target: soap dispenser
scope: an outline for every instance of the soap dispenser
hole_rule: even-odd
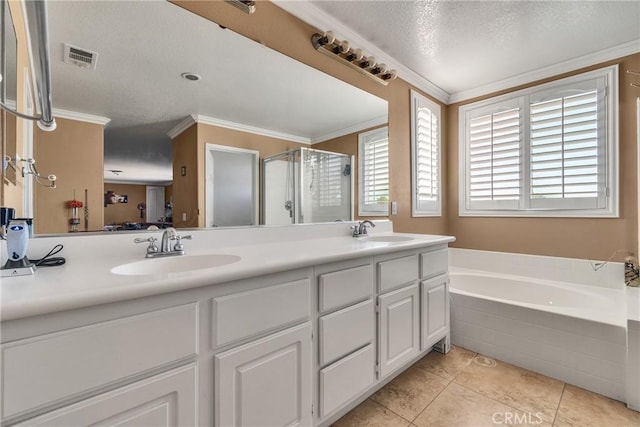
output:
[[[29,228],[26,220],[22,219],[11,219],[6,231],[6,245],[8,258],[6,264],[2,267],[1,274],[2,277],[7,277],[29,275],[35,274],[35,266],[29,260],[26,255],[29,241]]]

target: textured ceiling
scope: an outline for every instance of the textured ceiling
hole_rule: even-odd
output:
[[[394,58],[399,62],[450,94],[457,94],[509,78],[634,41],[640,52],[640,1],[379,1],[360,1],[311,1],[312,5],[324,11]]]

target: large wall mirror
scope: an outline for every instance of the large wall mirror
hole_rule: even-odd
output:
[[[322,141],[331,141],[387,123],[387,102],[242,36],[168,2],[160,1],[103,1],[99,2],[57,1],[48,3],[54,114],[58,119],[58,131],[35,135],[35,157],[41,171],[58,175],[58,189],[37,188],[35,202],[36,233],[59,233],[68,231],[69,211],[64,203],[72,198],[89,204],[88,221],[81,216],[80,230],[96,231],[110,224],[147,222],[147,211],[139,204],[146,201],[150,188],[155,197],[174,201],[173,218],[182,227],[211,225],[193,218],[205,218],[205,148],[208,143],[257,151],[261,159],[301,147],[322,148]],[[89,177],[98,167],[100,188],[89,187]],[[177,207],[178,191],[190,201],[197,200],[189,206]],[[191,138],[194,150],[182,149],[191,143],[184,141]],[[192,185],[185,191],[183,184],[190,180]],[[57,225],[39,227],[55,220]],[[230,7],[221,1],[218,7]],[[106,199],[104,193],[114,191]]]
[[[15,28],[12,20],[8,2],[2,0],[0,7],[0,100],[6,105],[12,108],[16,108],[17,66],[17,44]],[[0,111],[0,138],[2,142],[2,156],[14,157],[16,153],[16,117],[4,111]],[[11,168],[6,168],[5,172],[2,175],[7,184],[16,185],[16,171]]]

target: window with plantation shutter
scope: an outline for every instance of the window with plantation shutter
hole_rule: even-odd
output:
[[[340,206],[342,203],[342,190],[343,168],[342,163],[344,156],[325,154],[319,157],[319,173],[317,174],[319,181],[319,194],[318,198],[320,207],[327,207]]]
[[[359,149],[358,153],[359,173],[359,205],[358,214],[361,216],[388,216],[389,192],[389,158],[388,129],[385,127],[363,133],[359,135]]]
[[[441,106],[416,92],[411,91],[412,113],[411,119],[412,125],[412,216],[441,216],[441,158],[440,154],[441,136],[440,132],[441,112]]]
[[[470,116],[468,125],[469,133],[468,162],[469,206],[476,209],[490,208],[518,208],[521,196],[521,120],[521,107],[507,104],[498,106],[495,112],[485,114],[481,111],[478,116]]]
[[[476,216],[556,216],[618,217],[617,65],[460,107],[460,214]]]

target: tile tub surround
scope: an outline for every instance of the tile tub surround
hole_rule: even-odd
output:
[[[599,311],[595,309],[547,309],[485,296],[479,290],[477,296],[457,292],[452,284],[452,342],[480,352],[625,402],[636,411],[640,406],[640,333],[640,290],[623,286],[623,264],[609,263],[596,272],[591,269],[590,261],[462,249],[450,249],[450,270],[469,274],[492,275],[497,278],[506,277],[530,282],[533,287],[538,280],[551,280],[585,293],[609,295],[616,301],[615,306]]]
[[[383,403],[374,395],[334,424],[338,427],[353,427],[360,426],[469,427],[507,425],[593,427],[613,426],[618,427],[637,427],[640,423],[640,413],[629,410],[621,403],[593,393],[497,360],[495,366],[484,366],[482,356],[476,362],[476,353],[454,346],[447,355],[432,352],[416,363],[410,371],[416,376],[399,376],[378,392],[389,396]],[[446,386],[434,396],[434,390],[421,391],[421,387],[410,387],[417,379],[428,376],[433,384],[437,376]],[[398,414],[393,408],[413,407],[421,408],[416,416]],[[402,385],[406,385],[408,390],[403,393],[394,393]]]
[[[626,343],[626,327],[595,322],[466,295],[456,294],[452,287],[451,292],[451,317],[452,343],[530,370],[537,372],[618,400],[625,401]]]
[[[594,271],[589,260],[543,256],[454,248],[450,248],[450,266],[476,270],[487,271],[504,274],[529,277],[533,278],[615,289],[624,289],[624,264],[619,262],[609,262],[596,271]]]

